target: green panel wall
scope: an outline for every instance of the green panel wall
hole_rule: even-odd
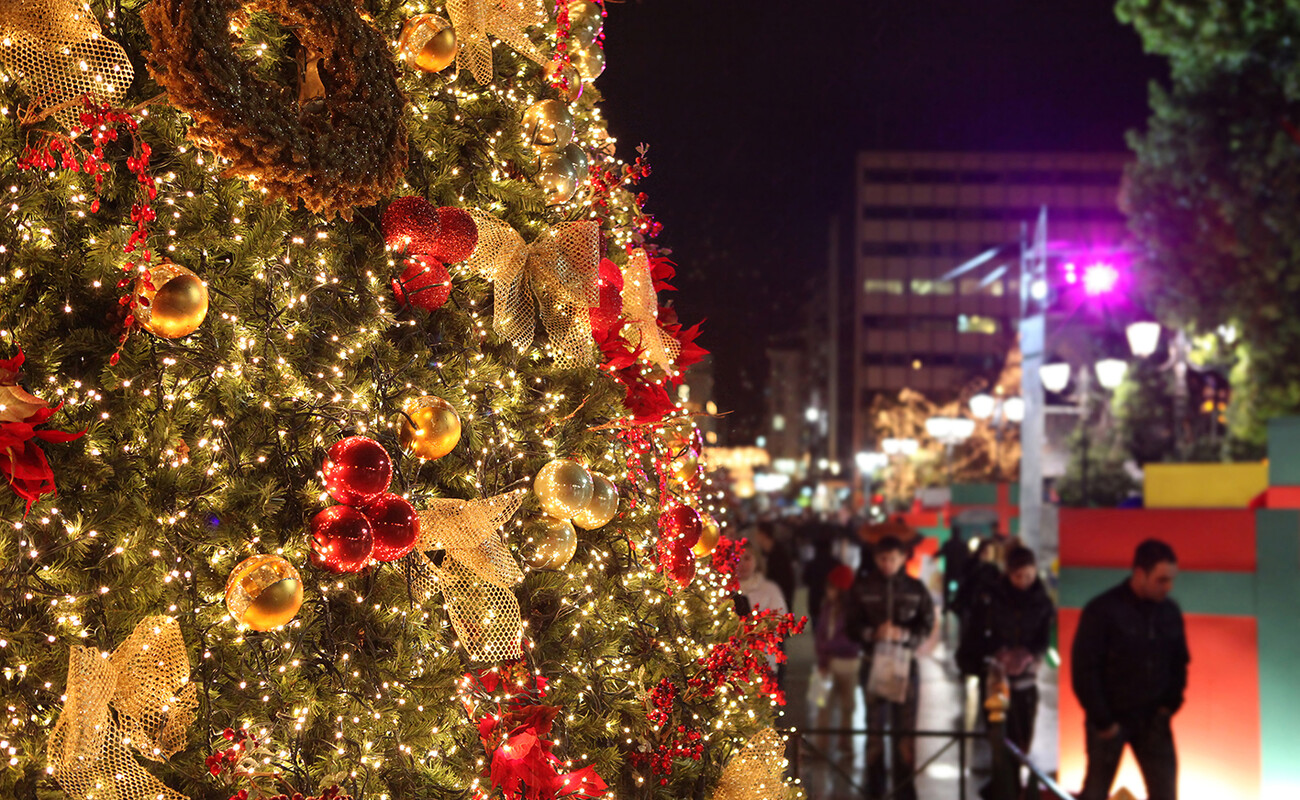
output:
[[[1253,573],[1224,572],[1182,571],[1179,575],[1172,595],[1185,613],[1233,616],[1254,616],[1257,610],[1256,581]],[[1068,608],[1081,608],[1093,597],[1113,587],[1129,575],[1128,569],[1067,567],[1060,570],[1060,606]]]
[[[1300,417],[1281,417],[1270,420],[1268,424],[1269,484],[1271,487],[1300,486]]]
[[[1262,797],[1295,797],[1300,784],[1300,759],[1295,756],[1300,741],[1300,681],[1296,678],[1300,660],[1300,510],[1262,510],[1257,512],[1257,569],[1256,602],[1258,618],[1262,757]],[[1275,454],[1278,441],[1270,423],[1270,452]],[[1287,481],[1292,485],[1300,484],[1300,478]],[[1282,422],[1300,423],[1294,418]]]

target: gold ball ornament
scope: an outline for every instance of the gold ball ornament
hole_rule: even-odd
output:
[[[562,153],[543,152],[539,160],[539,167],[535,180],[545,193],[547,205],[558,205],[569,201],[576,194],[578,187],[578,176],[573,166]]]
[[[263,554],[250,557],[239,563],[231,573],[225,589],[225,603],[232,618],[256,631],[267,631],[283,626],[292,620],[300,609],[303,598],[303,588],[299,573],[286,559],[276,555]]]
[[[425,460],[434,460],[449,454],[458,443],[462,430],[462,424],[453,406],[444,399],[434,396],[423,396],[407,404],[400,421],[399,440],[402,448],[410,454]]]
[[[572,167],[580,184],[587,178],[589,171],[589,161],[586,152],[582,147],[575,143],[572,143],[565,148],[564,153],[566,159]]]
[[[721,528],[719,523],[713,515],[706,512],[700,512],[702,529],[700,537],[692,549],[697,558],[703,558],[709,556],[716,547],[721,537]]]
[[[567,88],[555,90],[564,93],[566,100],[571,103],[579,99],[583,91],[584,84],[581,77],[576,70],[570,65],[555,61],[549,61],[544,65],[543,70],[547,83],[551,85],[558,83],[557,76],[562,70]]]
[[[166,260],[150,267],[150,289],[143,279],[137,282],[136,291],[137,307],[135,317],[146,331],[163,338],[179,338],[194,332],[204,322],[209,306],[209,297],[206,285],[196,274],[184,267]]]
[[[528,521],[524,527],[524,542],[520,549],[520,556],[528,566],[534,569],[560,569],[570,561],[576,552],[578,538],[573,523],[568,520],[548,515],[541,515]]]
[[[439,72],[451,65],[455,60],[457,49],[457,42],[454,30],[448,22],[440,17],[430,14],[413,16],[405,22],[399,41],[399,52],[406,61],[422,71],[433,73]]]
[[[581,465],[574,461],[566,459],[556,459],[544,465],[535,478],[534,489],[543,510],[551,516],[569,520],[582,513],[591,502],[595,489],[592,475]]]
[[[596,42],[583,47],[575,48],[570,55],[570,61],[581,76],[588,82],[593,81],[602,74],[605,68],[605,55],[603,50]]]
[[[594,483],[592,499],[581,512],[573,517],[573,521],[576,526],[585,530],[592,530],[603,527],[610,522],[617,513],[619,502],[619,494],[616,486],[607,476],[593,472],[590,473]]]
[[[570,3],[568,7],[570,36],[585,45],[591,45],[602,30],[603,20],[600,6],[591,0],[577,0]]]
[[[531,104],[525,112],[523,119],[523,126],[528,142],[532,147],[543,149],[563,150],[572,141],[574,130],[573,117],[567,106],[558,100],[547,99]]]

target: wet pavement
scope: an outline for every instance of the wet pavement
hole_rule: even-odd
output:
[[[955,624],[950,617],[948,631],[938,631],[920,652],[921,687],[918,730],[931,731],[975,731],[975,688],[971,686],[969,703],[952,658],[956,640]],[[918,800],[977,800],[980,787],[988,780],[988,745],[982,740],[966,742],[964,793],[961,779],[963,772],[960,744],[948,736],[918,739],[916,764],[925,766],[916,779]],[[801,781],[810,800],[860,800],[864,784],[866,735],[853,736],[851,750],[846,754],[840,753],[836,736],[827,743],[816,736],[808,736],[808,744],[791,749],[792,771]],[[815,662],[812,636],[810,630],[788,641],[788,663],[785,684],[788,703],[779,725],[804,730],[816,728],[816,715],[807,702],[808,681]],[[1057,723],[1058,671],[1045,665],[1039,673],[1040,702],[1031,757],[1034,763],[1050,775],[1057,770],[1058,727]],[[865,714],[860,687],[851,728],[865,729]],[[796,595],[796,614],[807,613],[802,589]],[[831,751],[828,759],[813,751],[828,745]]]

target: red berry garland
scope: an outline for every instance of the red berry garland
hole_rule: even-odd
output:
[[[104,156],[104,144],[118,140],[118,127],[125,127],[132,141],[134,154],[126,159],[125,164],[140,186],[143,198],[131,206],[130,219],[136,226],[122,250],[129,256],[122,268],[125,274],[118,284],[118,289],[127,289],[138,281],[153,289],[149,267],[153,254],[147,246],[150,233],[149,224],[157,217],[151,205],[157,194],[156,180],[148,173],[152,148],[138,137],[138,123],[131,110],[115,109],[106,104],[98,105],[83,96],[85,110],[79,114],[80,127],[72,130],[70,136],[48,131],[38,132],[44,138],[39,144],[27,147],[17,164],[19,168],[52,170],[58,165],[65,169],[84,172],[94,177],[96,197],[89,206],[92,213],[98,213],[105,174],[111,169]],[[135,311],[140,300],[135,291],[127,291],[118,301],[129,308],[124,330],[119,340],[119,350],[110,357],[110,364],[116,364],[120,357],[120,349],[136,322]],[[92,147],[89,151],[76,142],[84,131],[90,134]]]

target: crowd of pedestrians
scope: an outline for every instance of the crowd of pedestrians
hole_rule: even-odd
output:
[[[1051,646],[1056,610],[1035,553],[1007,535],[964,538],[959,528],[938,552],[943,566],[928,586],[907,570],[915,540],[892,534],[899,529],[805,516],[784,528],[775,520],[762,520],[741,531],[750,540],[739,567],[740,607],[791,609],[797,584],[804,585],[816,660],[810,695],[814,697],[816,729],[842,732],[833,743],[837,758],[852,755],[854,718],[859,696],[864,698],[867,724],[866,781],[868,797],[915,800],[916,737],[921,686],[917,651],[940,632],[939,619],[958,625],[953,668],[977,694],[986,725],[991,690],[1006,698],[1003,734],[1025,754],[1031,751],[1039,702],[1039,674]],[[1131,576],[1084,609],[1073,648],[1073,689],[1086,713],[1088,769],[1081,800],[1107,798],[1125,745],[1131,746],[1144,776],[1150,800],[1175,800],[1177,767],[1170,721],[1181,706],[1189,659],[1179,607],[1168,598],[1177,570],[1175,554],[1165,543],[1151,540],[1138,547]],[[832,755],[831,735],[818,735],[819,750]]]

